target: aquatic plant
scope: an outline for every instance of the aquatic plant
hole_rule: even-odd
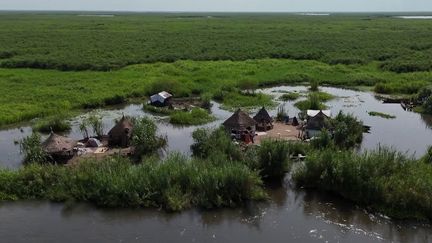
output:
[[[313,92],[315,92],[319,91],[319,82],[315,80],[310,82],[310,86],[309,90]]]
[[[304,111],[305,110],[322,110],[326,108],[326,107],[321,101],[319,95],[315,92],[313,92],[308,95],[308,99],[306,100],[299,101],[294,104],[297,108]]]
[[[29,136],[23,139],[20,143],[20,149],[22,154],[23,152],[24,156],[24,162],[28,164],[35,163],[46,163],[48,158],[48,154],[42,149],[41,144],[41,136],[36,131]]]
[[[281,95],[280,100],[285,101],[293,101],[299,98],[300,96],[300,94],[296,92],[289,92],[287,93],[283,93],[285,94]]]
[[[375,111],[371,111],[367,113],[371,116],[377,116],[387,119],[395,119],[396,117],[396,116],[380,112]]]
[[[56,116],[38,120],[35,124],[34,123],[33,129],[39,132],[46,133],[48,133],[52,131],[55,132],[64,132],[68,131],[72,128],[71,127],[70,123],[66,120],[64,119],[68,118],[64,115],[58,115]]]
[[[215,120],[215,117],[210,114],[207,110],[200,108],[194,108],[190,111],[175,111],[170,114],[170,123],[180,125],[200,125],[208,123]]]
[[[89,202],[101,207],[162,207],[169,211],[177,211],[189,208],[194,206],[206,208],[233,207],[240,206],[251,200],[262,200],[266,198],[259,175],[242,164],[236,163],[229,163],[217,165],[203,161],[191,160],[177,154],[172,154],[162,161],[156,161],[152,160],[136,165],[125,159],[117,158],[108,158],[101,161],[88,160],[71,167],[48,165],[30,165],[17,170],[0,169],[0,200],[27,200],[32,199],[43,200]]]
[[[318,189],[335,193],[371,210],[384,213],[391,217],[400,218],[432,219],[432,207],[430,203],[432,192],[432,165],[415,159],[391,149],[381,147],[376,150],[360,154],[347,150],[338,151],[331,149],[309,151],[306,160],[294,173],[293,177],[298,186]]]

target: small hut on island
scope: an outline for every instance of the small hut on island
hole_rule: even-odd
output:
[[[169,106],[173,95],[165,91],[161,91],[163,92],[160,92],[151,96],[150,97],[150,101],[151,105],[159,107]]]
[[[108,133],[109,139],[108,137],[108,142],[110,146],[117,147],[122,147],[126,148],[126,147],[130,146],[130,142],[132,134],[133,129],[133,125],[132,121],[124,116],[117,122],[117,123]]]
[[[331,129],[330,124],[330,111],[321,111],[323,110],[316,111],[312,110],[308,110],[307,113],[309,118],[308,119],[304,127],[304,136],[308,138],[312,138],[319,135],[323,128],[324,129]]]
[[[232,137],[240,140],[241,138],[242,140],[245,135],[248,135],[249,139],[253,142],[253,138],[255,135],[255,133],[257,122],[253,119],[247,114],[240,109],[238,109],[233,115],[226,120],[223,124],[226,130],[230,132]]]
[[[63,136],[58,135],[53,132],[51,132],[49,137],[41,144],[43,151],[45,152],[49,155],[55,160],[59,160],[60,161],[69,159],[73,157],[74,155],[74,148],[77,143],[78,142],[74,140]]]
[[[257,123],[256,128],[257,130],[262,131],[267,131],[273,129],[273,120],[272,118],[264,107],[262,107],[259,111],[253,118],[256,122]]]

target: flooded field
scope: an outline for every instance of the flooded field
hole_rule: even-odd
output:
[[[428,145],[432,145],[432,117],[411,112],[404,111],[399,104],[384,104],[369,92],[361,92],[345,89],[325,87],[321,89],[337,97],[326,104],[335,116],[340,110],[353,114],[363,121],[365,125],[371,126],[370,134],[365,134],[361,149],[373,149],[380,145],[385,146],[392,146],[400,151],[419,156],[423,155]],[[198,127],[217,127],[233,113],[220,109],[219,104],[213,102],[212,112],[218,120],[203,126],[194,126],[182,127],[171,125],[164,117],[154,116],[144,111],[141,104],[133,104],[114,109],[97,111],[97,115],[103,115],[104,131],[108,132],[114,125],[114,120],[119,118],[123,115],[136,117],[145,116],[151,116],[158,121],[159,132],[168,137],[168,145],[167,152],[174,151],[190,154],[190,146],[193,141],[190,134]],[[17,169],[22,163],[22,157],[19,146],[16,142],[32,133],[31,127],[25,126],[0,130],[0,166]],[[260,90],[260,91],[274,96],[275,100],[286,91],[306,92],[308,88],[301,86],[285,86]],[[79,123],[88,113],[72,119],[72,130],[67,135],[75,139],[79,139],[83,137],[79,130]],[[292,105],[296,102],[281,102],[284,106],[290,117],[298,115],[299,110]],[[368,111],[377,111],[387,113],[396,116],[396,119],[384,119],[380,117],[369,116]],[[270,110],[271,115],[276,115],[277,107]]]
[[[334,196],[302,190],[295,190],[287,179],[285,185],[276,189],[269,188],[270,201],[263,203],[251,203],[244,208],[209,211],[191,210],[180,213],[171,214],[155,209],[125,209],[107,210],[99,209],[83,204],[70,206],[45,202],[17,202],[0,204],[0,234],[5,242],[75,242],[79,241],[112,242],[346,242],[432,242],[432,227],[426,224],[393,221],[383,216],[369,214],[351,203]],[[336,98],[326,103],[334,115],[341,110],[355,115],[371,128],[370,134],[366,134],[361,146],[362,150],[372,149],[380,145],[390,146],[420,157],[432,142],[432,117],[404,111],[399,104],[384,104],[374,97],[372,93],[324,87],[323,91],[333,94]],[[19,152],[19,145],[13,143],[32,133],[30,127],[19,127],[0,131],[0,160],[3,167],[20,168],[22,158]],[[162,117],[153,117],[158,120],[159,132],[167,136],[169,142],[168,151],[177,151],[188,154],[192,141],[191,134],[197,127],[180,127],[171,125]],[[141,104],[132,104],[127,106],[98,112],[103,118],[105,133],[113,126],[115,120],[123,114],[129,116],[139,116],[150,115],[143,111]],[[232,113],[221,109],[218,104],[214,102],[212,110],[217,120],[203,127],[217,127]],[[277,97],[288,91],[306,92],[307,87],[276,87],[260,91]],[[83,138],[78,128],[79,121],[88,114],[84,114],[71,120],[73,127],[69,136],[78,139]],[[394,115],[397,119],[387,119],[369,116],[368,111],[377,111]],[[294,102],[282,103],[290,116],[296,116],[299,111],[293,106]],[[276,107],[270,111],[275,116]]]

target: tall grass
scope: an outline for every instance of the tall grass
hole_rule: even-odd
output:
[[[31,199],[59,201],[79,201],[88,202],[103,207],[162,207],[170,211],[177,211],[194,206],[206,208],[231,207],[239,206],[250,200],[261,200],[266,198],[259,175],[241,164],[227,163],[223,165],[216,165],[195,160],[190,160],[181,155],[173,154],[163,161],[158,162],[150,161],[137,165],[132,165],[128,160],[111,158],[100,161],[83,161],[78,165],[70,167],[64,167],[49,165],[29,165],[17,171],[0,169],[0,200],[22,199],[26,200]]]
[[[348,150],[336,151],[332,149],[310,151],[302,167],[294,173],[294,179],[299,185],[333,192],[370,209],[382,212],[396,218],[407,218],[432,219],[432,207],[430,203],[432,199],[432,165],[420,160],[416,160],[406,155],[387,148],[379,148],[373,151],[358,154]]]

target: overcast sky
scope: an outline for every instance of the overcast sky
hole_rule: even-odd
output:
[[[329,11],[327,12],[347,11],[432,11],[432,0],[0,0],[0,10],[85,10],[144,11],[274,11],[291,12],[314,11]]]

